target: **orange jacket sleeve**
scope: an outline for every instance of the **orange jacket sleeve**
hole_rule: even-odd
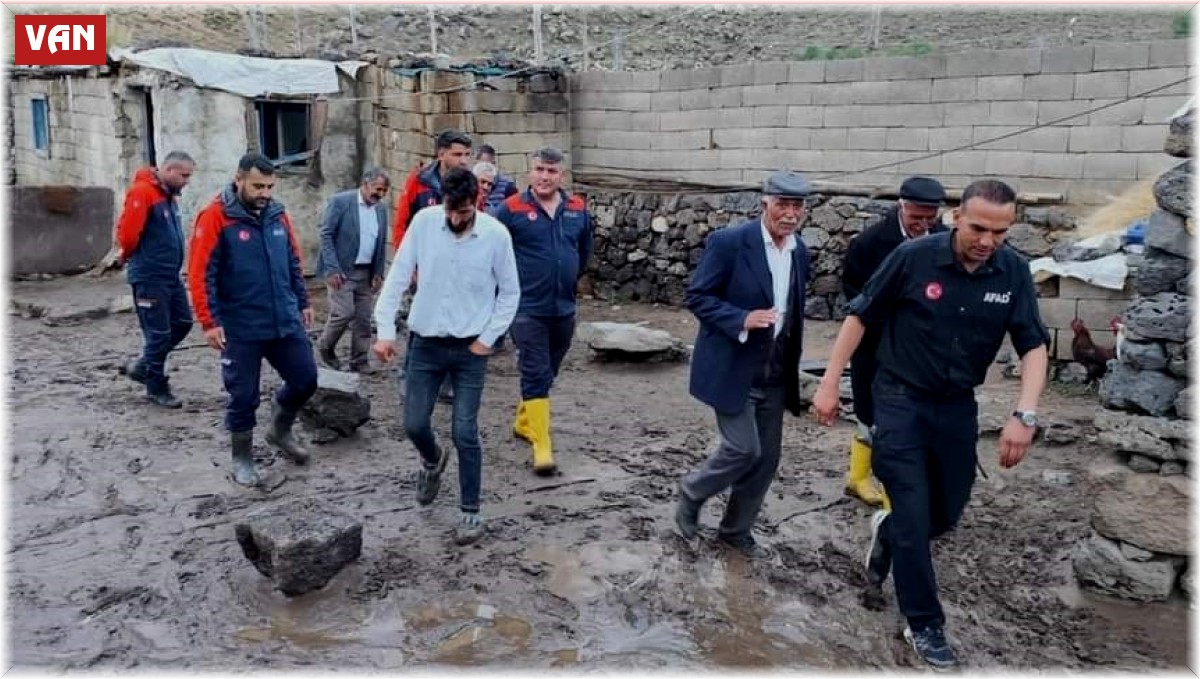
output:
[[[192,300],[196,316],[203,330],[207,331],[220,325],[214,298],[217,261],[214,257],[223,224],[219,209],[211,205],[199,213],[195,222],[189,252],[187,283]]]
[[[392,225],[392,232],[391,243],[393,254],[398,250],[407,227],[413,216],[412,203],[420,188],[419,181],[419,176],[422,166],[418,166],[415,170],[410,173],[405,182],[403,190],[398,199]]]
[[[127,192],[123,209],[118,221],[116,232],[116,241],[121,250],[123,257],[127,259],[133,254],[137,247],[152,206],[153,196],[149,190],[142,186],[135,185]]]

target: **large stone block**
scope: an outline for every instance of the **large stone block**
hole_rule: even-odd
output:
[[[1176,293],[1164,292],[1153,296],[1139,299],[1129,306],[1124,315],[1126,333],[1133,339],[1154,339],[1180,343],[1187,341],[1191,316],[1189,297]]]
[[[1071,100],[1074,95],[1074,86],[1075,80],[1073,75],[1064,73],[1060,74],[1044,74],[1024,76],[1021,98],[1034,101],[1063,100]]]
[[[1155,553],[1186,557],[1190,552],[1189,528],[1190,508],[1190,482],[1185,478],[1134,473],[1118,473],[1104,478],[1096,492],[1092,524],[1097,533],[1112,540],[1118,540]]]
[[[1001,75],[999,76],[982,76],[977,78],[977,100],[992,100],[997,101],[1027,99],[1031,98],[1022,96],[1026,76],[1018,75]]]
[[[1115,152],[1122,150],[1122,128],[1114,126],[1098,126],[1094,127],[1078,127],[1070,128],[1070,133],[1068,150],[1073,153]]]
[[[332,432],[339,436],[348,437],[369,420],[371,410],[370,401],[361,393],[359,375],[352,373],[331,370],[318,367],[318,390],[303,407],[300,414],[302,421],[318,432],[325,431]]]
[[[1037,103],[1038,109],[1037,125],[1054,125],[1073,126],[1089,124],[1091,114],[1085,113],[1091,108],[1090,101],[1042,101]]]
[[[1138,601],[1162,601],[1169,598],[1178,570],[1174,560],[1162,558],[1145,561],[1134,561],[1123,556],[1120,545],[1096,534],[1076,545],[1072,555],[1072,566],[1076,577],[1085,587],[1110,595]]]
[[[1190,39],[1185,39],[1155,41],[1151,44],[1149,66],[1153,68],[1175,66],[1188,66],[1190,62]]]
[[[1124,363],[1119,362],[1114,364],[1110,363],[1110,369],[1101,382],[1099,393],[1101,402],[1106,408],[1117,409],[1129,409],[1155,416],[1163,416],[1172,412],[1176,398],[1180,391],[1187,386],[1185,381],[1158,371],[1146,370],[1140,371]]]
[[[1168,137],[1169,125],[1139,125],[1137,126],[1126,126],[1121,129],[1120,140],[1120,150],[1127,152],[1159,152],[1163,147],[1163,140]]]
[[[1022,75],[1039,73],[1041,69],[1042,52],[1037,49],[1012,49],[1008,50],[958,52],[947,56],[946,73],[949,77],[964,76],[978,76],[1011,74]]]
[[[1146,96],[1157,97],[1175,95],[1186,95],[1190,92],[1187,70],[1184,66],[1171,68],[1157,68],[1130,72],[1128,96]]]
[[[360,523],[316,498],[305,498],[255,510],[235,525],[235,534],[244,554],[261,574],[274,580],[277,589],[287,596],[297,596],[323,587],[346,565],[357,559],[361,552],[362,528]]]
[[[1172,156],[1186,158],[1190,158],[1192,154],[1195,109],[1193,108],[1183,114],[1172,119],[1169,125],[1168,135],[1163,146],[1163,151]]]
[[[874,58],[866,60],[864,77],[868,80],[902,80],[939,78],[946,75],[946,55],[932,55],[919,57],[904,57]]]
[[[1051,74],[1088,72],[1092,70],[1094,59],[1095,50],[1094,46],[1074,47],[1047,49],[1042,52],[1041,67],[1041,72]]]
[[[1179,257],[1192,258],[1192,236],[1187,231],[1185,219],[1174,213],[1160,209],[1151,214],[1148,224],[1146,234],[1146,245]]]
[[[1147,251],[1134,277],[1134,285],[1139,295],[1150,296],[1163,292],[1170,292],[1176,290],[1176,284],[1187,276],[1191,270],[1191,261],[1183,257],[1179,257],[1151,246]]]
[[[1083,179],[1093,179],[1132,180],[1137,177],[1137,157],[1131,154],[1094,152],[1085,155],[1084,162]]]
[[[1074,94],[1075,99],[1118,99],[1123,98],[1127,95],[1129,86],[1129,71],[1110,71],[1108,72],[1082,73],[1076,75]]]
[[[977,77],[960,77],[958,78],[940,78],[933,80],[931,91],[931,102],[964,102],[975,101]]]
[[[1093,64],[1093,71],[1107,71],[1137,69],[1144,69],[1149,66],[1150,50],[1150,43],[1142,43],[1124,44],[1118,43],[1100,43],[1095,46],[1095,58]]]
[[[1172,213],[1186,217],[1191,217],[1192,188],[1191,183],[1191,168],[1190,160],[1178,164],[1163,174],[1154,185],[1154,193],[1159,207]]]
[[[989,104],[985,102],[971,102],[967,103],[950,103],[944,104],[944,117],[943,124],[948,127],[961,126],[989,125],[994,124],[991,119]]]

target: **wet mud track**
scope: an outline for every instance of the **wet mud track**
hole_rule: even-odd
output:
[[[584,347],[574,347],[553,395],[554,442],[562,475],[544,480],[531,474],[527,447],[508,433],[518,386],[512,353],[492,358],[481,417],[487,537],[478,545],[457,548],[450,539],[458,498],[453,467],[434,505],[420,509],[413,500],[417,453],[403,437],[394,377],[389,371],[365,380],[373,417],[352,439],[316,447],[312,464],[301,469],[275,457],[262,441],[264,406],[255,442],[258,460],[288,479],[268,496],[227,482],[228,446],[217,357],[205,347],[178,351],[169,361],[173,387],[186,404],[182,411],[155,410],[116,369],[139,347],[134,316],[119,313],[50,327],[37,318],[9,318],[8,612],[10,662],[19,667],[139,669],[382,669],[454,665],[583,669],[741,667],[833,668],[917,666],[904,644],[890,581],[881,601],[865,597],[860,565],[870,510],[841,496],[849,424],[827,429],[787,416],[783,463],[756,531],[780,553],[775,562],[749,563],[705,540],[687,545],[670,532],[676,477],[700,461],[716,433],[710,413],[686,395],[686,365],[602,365],[588,362]],[[1039,448],[1015,471],[997,469],[994,438],[980,443],[985,469],[960,528],[934,546],[951,639],[968,668],[1178,668],[1186,662],[1187,608],[1182,602],[1135,606],[1080,595],[1071,584],[1069,549],[1089,532],[1086,470],[1096,454],[1085,438],[1069,446]],[[363,555],[320,591],[290,601],[275,591],[239,552],[232,525],[244,512],[271,500],[316,495],[363,521]],[[584,308],[583,319],[645,321],[691,341],[695,330],[686,312],[635,306],[617,309],[595,303]],[[17,285],[13,296],[51,305],[99,285],[116,296],[126,292],[118,281],[77,281]],[[1051,393],[1042,410],[1058,420],[1090,419],[1092,400]],[[1010,410],[1016,383],[984,387],[983,412]],[[825,356],[835,325],[809,324],[807,358]],[[724,501],[718,498],[705,507],[704,522],[715,526]],[[434,412],[440,437],[448,435],[448,407]],[[1071,475],[1070,485],[1050,483],[1046,471]],[[264,400],[277,384],[264,370]],[[196,330],[184,344],[202,342]]]

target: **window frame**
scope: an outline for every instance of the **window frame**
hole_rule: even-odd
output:
[[[310,164],[309,160],[313,156],[312,143],[312,104],[311,100],[281,99],[264,99],[254,100],[259,152],[272,161],[279,170],[286,171],[306,172]],[[286,138],[283,121],[283,116],[291,108],[302,108],[304,115],[305,148],[288,156],[283,151]],[[267,123],[269,116],[275,116],[271,126],[275,132],[274,138],[268,143],[267,133],[268,127]]]
[[[30,109],[33,147],[36,154],[44,158],[50,158],[51,140],[51,132],[49,98],[47,94],[35,94],[30,97]],[[43,128],[41,136],[39,135],[38,124],[38,113],[39,105],[42,113],[41,120]],[[44,146],[39,146],[39,136],[44,137]]]

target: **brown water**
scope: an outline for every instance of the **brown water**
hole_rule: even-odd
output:
[[[675,478],[700,460],[713,436],[712,416],[687,396],[685,366],[597,366],[577,347],[569,357],[553,399],[555,442],[563,475],[550,481],[531,476],[527,448],[508,435],[517,380],[511,354],[493,358],[481,421],[485,458],[484,504],[490,532],[482,543],[462,549],[450,541],[457,498],[453,462],[440,498],[428,509],[413,503],[415,453],[400,433],[394,381],[386,373],[367,382],[374,418],[355,439],[319,447],[307,469],[279,461],[260,442],[255,454],[286,482],[268,496],[227,482],[227,439],[221,424],[223,401],[216,356],[207,349],[187,349],[170,359],[174,389],[188,404],[182,412],[154,411],[115,370],[139,342],[134,317],[119,315],[61,328],[18,317],[11,320],[8,608],[10,658],[17,666],[46,668],[295,669],[394,669],[429,666],[563,668],[913,668],[890,591],[881,610],[863,605],[860,558],[867,539],[869,510],[840,496],[848,426],[826,429],[789,417],[785,427],[784,462],[757,530],[780,554],[774,563],[749,563],[706,542],[692,548],[670,534]],[[996,470],[993,440],[980,447],[991,480],[981,480],[959,530],[934,546],[950,634],[968,668],[1177,669],[1187,661],[1187,608],[1181,603],[1129,605],[1077,594],[1070,585],[1068,550],[1088,533],[1089,500],[1084,485],[1052,486],[1041,479],[1047,469],[1083,476],[1095,453],[1087,443],[1038,451],[1013,472]],[[265,501],[317,495],[363,521],[363,555],[322,590],[293,600],[281,596],[242,556],[232,533],[237,518]],[[588,318],[649,322],[690,340],[695,328],[684,313],[644,307],[587,308]],[[15,291],[41,304],[101,293],[62,281]],[[1052,394],[1042,410],[1058,418],[1090,416],[1091,401]],[[984,412],[1008,408],[1015,386],[1006,382],[985,389]],[[820,356],[836,328],[813,323],[806,333],[811,358]],[[722,509],[719,499],[706,508],[704,521],[714,526]],[[440,406],[434,419],[445,433],[448,413]],[[277,383],[268,370],[263,395]],[[111,282],[104,295],[125,292]]]

